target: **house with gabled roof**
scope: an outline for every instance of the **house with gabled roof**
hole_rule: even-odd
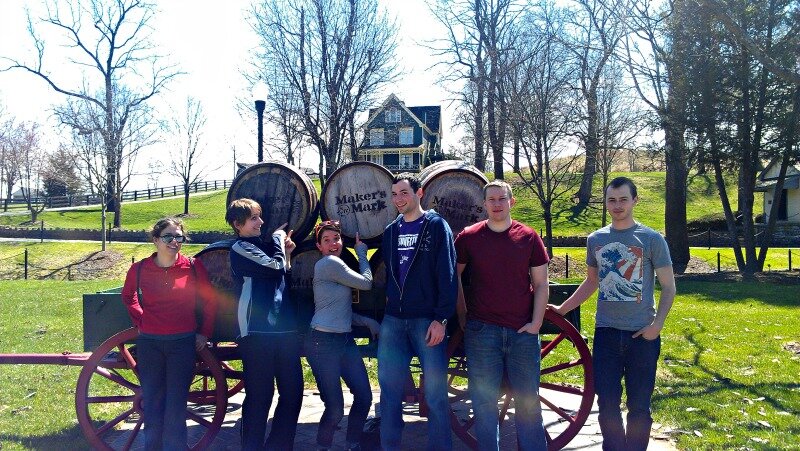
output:
[[[369,119],[364,126],[364,139],[358,150],[358,159],[380,164],[394,172],[417,171],[440,158],[442,154],[441,139],[441,106],[424,106],[408,107],[395,94],[390,94],[380,107],[369,110]]]
[[[778,208],[777,220],[781,222],[792,222],[796,223],[800,222],[800,165],[796,164],[788,166],[786,174],[782,194]],[[775,190],[781,166],[781,158],[774,158],[760,174],[756,183],[755,191],[764,193],[763,201],[764,217],[764,222],[767,222],[775,195]]]

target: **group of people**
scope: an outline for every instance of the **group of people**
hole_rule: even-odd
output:
[[[296,300],[289,299],[287,287],[294,243],[285,223],[266,240],[261,240],[262,208],[252,199],[237,199],[228,206],[226,218],[238,237],[229,254],[238,297],[239,348],[246,390],[242,411],[242,450],[292,450],[302,400],[303,382],[300,358],[303,346],[325,407],[317,432],[318,449],[331,449],[336,429],[344,414],[342,379],[354,396],[348,416],[345,449],[359,449],[362,430],[373,400],[367,373],[352,333],[352,325],[366,326],[377,341],[381,447],[385,450],[401,450],[403,398],[413,356],[418,358],[424,375],[424,398],[428,408],[428,450],[452,449],[447,388],[447,325],[452,317],[463,331],[469,388],[479,450],[499,449],[498,398],[505,377],[515,401],[515,422],[519,450],[547,450],[539,393],[541,341],[538,335],[548,308],[562,315],[582,304],[599,288],[596,326],[593,343],[594,384],[597,393],[604,450],[645,450],[652,421],[650,405],[660,347],[660,333],[675,296],[675,287],[668,247],[660,234],[634,220],[633,211],[638,199],[635,183],[622,176],[611,181],[604,193],[612,223],[587,237],[587,277],[562,305],[549,305],[548,254],[538,233],[510,216],[516,202],[510,184],[493,180],[484,187],[484,206],[489,218],[467,227],[455,237],[444,218],[421,207],[422,189],[417,175],[405,172],[394,177],[390,195],[399,215],[384,231],[382,244],[386,269],[386,306],[381,323],[352,312],[351,289],[369,290],[373,282],[365,244],[356,236],[354,247],[360,267],[355,272],[340,257],[345,248],[338,221],[323,221],[314,228],[314,240],[323,257],[315,264],[313,285],[315,313],[301,343]],[[182,222],[172,217],[160,220],[150,232],[157,252],[130,268],[122,295],[139,333],[136,348],[143,394],[146,449],[186,449],[185,410],[195,351],[204,347],[213,330],[214,308],[207,273],[201,262],[182,256],[179,246],[188,238]],[[269,436],[265,438],[267,419],[276,384],[279,396]],[[620,407],[623,379],[626,387],[627,425],[623,424]],[[654,279],[661,284],[661,298],[655,303]]]

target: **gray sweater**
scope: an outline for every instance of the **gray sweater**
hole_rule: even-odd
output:
[[[311,328],[327,332],[346,333],[352,330],[352,324],[365,325],[362,317],[352,312],[352,301],[351,288],[362,290],[370,290],[372,283],[372,275],[367,258],[367,246],[362,243],[355,248],[358,257],[360,274],[349,268],[338,256],[324,256],[315,264],[313,284],[315,312],[311,322]]]

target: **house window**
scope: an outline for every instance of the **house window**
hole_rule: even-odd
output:
[[[400,110],[397,108],[390,108],[385,111],[385,122],[388,123],[399,123],[400,121]]]
[[[399,129],[399,145],[408,145],[413,144],[413,128],[409,127]]]
[[[384,130],[381,128],[377,129],[370,129],[370,145],[375,146],[379,146],[384,144]]]
[[[378,164],[382,164],[382,155],[368,155],[368,161]]]
[[[409,168],[412,166],[413,162],[413,156],[409,154],[399,156],[401,157],[400,164],[401,162],[401,168]]]

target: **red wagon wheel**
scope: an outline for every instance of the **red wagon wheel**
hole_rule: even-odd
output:
[[[568,321],[561,316],[548,310],[545,315],[545,321],[550,329],[557,328],[558,334],[542,336],[540,395],[549,450],[558,450],[567,445],[578,433],[583,426],[590,413],[594,398],[593,374],[590,350],[578,330]],[[477,449],[477,441],[473,432],[474,421],[466,388],[467,375],[467,365],[462,342],[463,334],[459,331],[451,337],[448,349],[450,357],[450,365],[448,371],[451,428],[464,443],[473,449]],[[498,402],[500,425],[508,418],[508,411],[511,406],[511,398],[506,387],[501,387],[501,396]]]
[[[83,366],[79,376],[76,392],[76,413],[82,431],[92,447],[99,450],[130,449],[142,430],[142,400],[136,365],[134,340],[138,334],[135,328],[130,328],[109,338],[97,348]],[[198,371],[208,372],[214,380],[212,391],[216,400],[214,412],[208,412],[191,401],[192,397],[206,399],[211,395],[207,386],[198,388],[193,385],[187,412],[189,423],[189,445],[192,450],[207,448],[221,428],[227,408],[227,387],[222,368],[215,357],[207,348],[199,353]]]

